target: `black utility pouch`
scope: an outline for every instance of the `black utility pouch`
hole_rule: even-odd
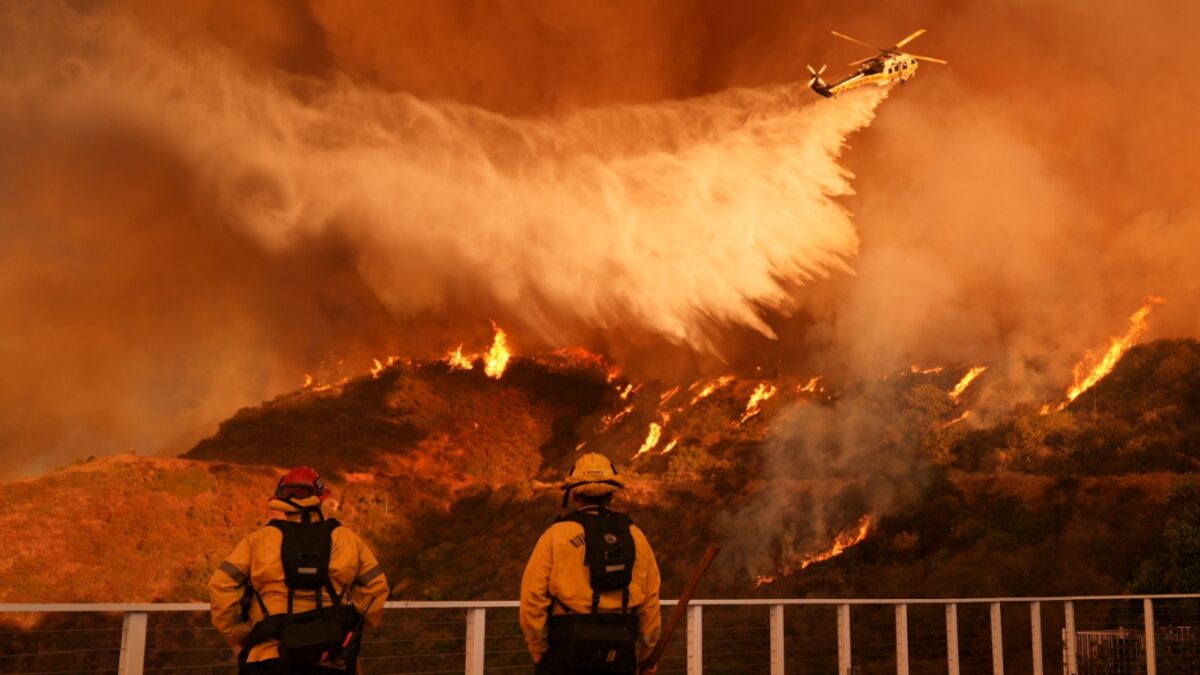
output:
[[[316,663],[336,659],[341,653],[346,632],[340,624],[338,606],[292,615],[279,633],[279,656],[284,665],[290,666]]]
[[[636,620],[629,614],[585,614],[570,616],[566,643],[568,665],[573,668],[584,669],[601,672],[624,673],[634,672],[637,666],[635,642],[636,630]]]

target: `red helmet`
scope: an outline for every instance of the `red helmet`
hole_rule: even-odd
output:
[[[330,490],[326,487],[322,478],[314,469],[307,467],[297,467],[287,472],[278,482],[274,497],[285,502],[296,499],[305,499],[316,496],[323,502],[330,494]]]

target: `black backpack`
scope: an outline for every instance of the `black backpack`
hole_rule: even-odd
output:
[[[586,562],[589,569],[590,583],[593,590],[592,613],[597,610],[601,592],[623,590],[623,613],[628,607],[628,588],[631,582],[636,554],[635,543],[631,533],[632,519],[626,514],[602,508],[596,511],[576,511],[558,518],[555,522],[577,522],[584,528]]]
[[[260,597],[255,594],[265,618],[256,625],[247,647],[267,639],[278,639],[280,659],[284,665],[295,666],[339,659],[353,660],[361,632],[362,618],[353,603],[343,603],[343,593],[337,592],[329,576],[329,567],[332,543],[332,531],[341,525],[335,518],[312,522],[294,522],[274,519],[268,524],[282,533],[281,558],[288,592],[287,613],[282,615],[270,615]],[[316,609],[298,613],[294,612],[293,605],[297,591],[313,592]],[[332,605],[323,607],[323,596],[327,593]]]
[[[568,665],[574,668],[617,673],[632,672],[636,667],[635,643],[638,632],[637,616],[629,612],[629,590],[636,558],[635,543],[631,532],[632,520],[628,515],[602,508],[597,511],[577,511],[558,518],[556,522],[577,522],[584,527],[585,558],[593,592],[591,614],[576,614],[560,602],[568,614],[557,618],[551,628],[553,641],[566,642]],[[597,612],[601,592],[622,590],[622,610],[620,614]]]

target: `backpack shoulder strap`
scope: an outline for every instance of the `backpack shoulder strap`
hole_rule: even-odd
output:
[[[334,606],[341,605],[348,586],[340,592],[336,591],[332,578],[326,566],[324,582],[325,590],[326,589]],[[332,536],[335,529],[341,526],[340,522],[337,519],[331,518],[321,522],[327,533],[330,543],[330,555],[332,558]],[[320,592],[318,592],[318,608],[320,608]]]

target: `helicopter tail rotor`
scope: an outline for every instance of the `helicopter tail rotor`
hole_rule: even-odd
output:
[[[825,71],[827,67],[827,64],[823,64],[819,69],[815,69],[810,65],[805,66],[812,76],[809,82],[810,87],[816,84],[823,84],[821,76]]]

